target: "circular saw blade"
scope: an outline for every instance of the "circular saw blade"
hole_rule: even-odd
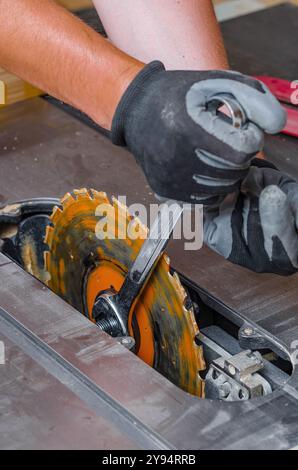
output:
[[[55,208],[51,217],[51,224],[47,229],[45,241],[49,248],[45,255],[45,267],[48,274],[47,286],[78,310],[92,320],[92,309],[95,299],[99,292],[109,289],[119,290],[129,269],[136,257],[149,231],[138,220],[130,215],[127,208],[114,199],[111,204],[105,193],[92,190],[81,189],[65,195],[61,202],[61,206]],[[202,350],[195,342],[198,329],[193,310],[186,308],[186,293],[180,282],[178,275],[170,273],[168,256],[163,255],[156,266],[149,280],[134,304],[129,317],[129,330],[136,342],[135,353],[142,359],[182,389],[199,397],[203,396],[203,383],[199,372],[205,368]],[[105,227],[105,236],[98,237],[98,224]],[[132,231],[139,236],[131,238],[127,236],[128,230]]]

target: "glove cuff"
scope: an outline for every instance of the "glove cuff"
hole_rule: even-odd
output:
[[[112,141],[115,145],[122,146],[126,146],[125,135],[125,121],[130,112],[129,109],[136,98],[143,89],[143,86],[146,81],[151,78],[151,76],[157,73],[165,70],[163,63],[159,61],[153,61],[145,66],[134,79],[130,84],[121,99],[117,107],[113,118],[111,131],[110,136]]]

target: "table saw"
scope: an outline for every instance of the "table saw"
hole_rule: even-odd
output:
[[[102,259],[85,258],[94,248],[93,240],[85,236],[94,218],[81,215],[83,206],[91,214],[98,200],[110,204],[111,196],[125,195],[129,204],[140,202],[147,206],[156,201],[132,156],[124,150],[113,146],[104,134],[82,114],[47,96],[25,101],[0,110],[0,213],[2,224],[0,263],[0,340],[4,346],[3,364],[0,369],[1,448],[67,449],[290,449],[298,445],[298,382],[296,366],[298,342],[298,278],[256,274],[226,261],[205,247],[197,252],[184,250],[183,240],[171,240],[167,247],[171,269],[164,258],[154,279],[167,280],[161,287],[167,300],[154,299],[154,280],[144,293],[137,324],[124,336],[93,321],[94,294],[91,309],[72,295],[81,265],[75,263],[70,280],[64,275],[69,269],[69,258],[63,257],[71,234],[69,221],[84,224],[84,238],[72,240],[88,273],[87,294],[95,289],[90,268],[96,266],[96,279],[106,277],[107,267],[101,272],[102,261],[110,260],[107,249],[101,248]],[[267,74],[290,80],[297,78],[297,64],[295,50],[287,45],[298,39],[298,8],[288,5],[283,5],[221,23],[232,68],[251,75]],[[267,138],[265,150],[266,157],[291,176],[298,179],[297,142],[293,137],[276,136]],[[28,244],[23,241],[34,225],[46,230],[44,253],[48,253],[45,273],[26,262]],[[142,247],[133,245],[122,250],[127,269]],[[170,309],[174,303],[179,306],[181,313],[177,338]],[[103,32],[93,10],[80,12],[81,17]],[[165,312],[166,326],[160,324],[150,307],[153,298],[158,312]],[[141,339],[133,349],[128,344],[131,338],[138,342],[136,329]],[[142,344],[153,343],[152,358]],[[57,234],[65,243],[54,249]],[[113,284],[117,285],[119,272],[113,272]],[[72,192],[82,187],[97,189]],[[146,322],[148,308],[151,322]],[[51,270],[51,280],[45,278]],[[262,32],[266,24],[266,37]],[[103,281],[101,291],[107,287]]]

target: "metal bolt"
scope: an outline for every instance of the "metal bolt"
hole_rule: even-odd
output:
[[[233,365],[229,365],[228,368],[229,371],[231,375],[235,375],[236,374],[236,370],[234,366]]]
[[[131,343],[131,339],[129,338],[122,338],[121,342],[123,345],[127,345]]]
[[[118,342],[123,345],[123,346],[129,350],[133,350],[133,349],[135,345],[135,341],[133,337],[129,337],[130,336],[126,337],[118,337]]]
[[[117,331],[118,327],[118,323],[116,319],[112,317],[108,318],[104,318],[104,317],[96,321],[97,326],[103,331],[113,336],[113,331]]]
[[[249,327],[246,327],[243,331],[244,335],[247,336],[251,336],[255,333],[254,332],[253,328]]]

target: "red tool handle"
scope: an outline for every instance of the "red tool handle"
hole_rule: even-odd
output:
[[[289,135],[296,137],[298,137],[298,110],[290,108],[290,107],[283,105],[285,106],[283,106],[287,113],[288,117],[286,125],[282,132]]]
[[[268,76],[256,76],[257,79],[264,83],[278,100],[284,103],[288,103],[294,106],[298,106],[298,102],[296,101],[294,96],[295,92],[295,87],[292,86],[292,83],[286,80]],[[291,136],[298,137],[298,110],[285,105],[282,106],[286,110],[288,117],[286,125],[282,132]]]
[[[283,79],[276,78],[269,76],[256,76],[256,78],[265,84],[276,97],[279,100],[283,102],[289,103],[293,105],[298,105],[298,103],[294,103],[294,99],[293,98],[295,90],[295,87],[293,87],[291,82]]]

